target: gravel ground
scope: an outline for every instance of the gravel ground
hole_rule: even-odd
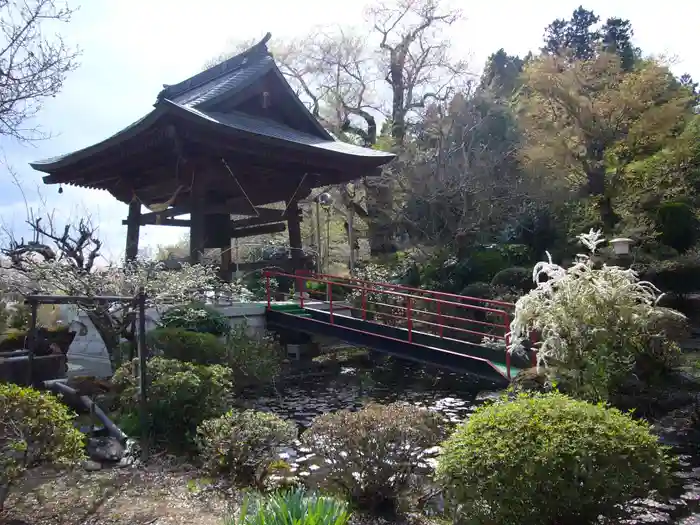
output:
[[[228,517],[233,516],[243,500],[243,494],[212,481],[193,468],[166,461],[154,461],[146,468],[111,469],[89,472],[79,469],[61,472],[42,470],[32,471],[20,486],[15,488],[6,504],[6,511],[0,514],[0,524],[5,525],[224,525]],[[397,522],[355,513],[349,525],[435,525],[423,516],[408,516]]]
[[[176,524],[221,525],[227,516],[231,515],[240,500],[240,495],[207,489],[207,481],[202,479],[196,471],[182,466],[172,466],[165,463],[157,463],[144,468],[114,469],[89,472],[80,469],[68,472],[32,471],[20,486],[14,488],[6,505],[5,513],[0,515],[0,523],[7,525],[164,525]]]

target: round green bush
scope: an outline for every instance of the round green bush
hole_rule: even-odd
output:
[[[283,445],[290,444],[297,438],[297,428],[295,424],[284,420],[273,414],[248,410],[233,410],[220,417],[207,420],[200,424],[197,431],[197,444],[202,462],[209,471],[219,474],[227,474],[239,482],[262,486],[269,466],[275,461],[277,451]]]
[[[149,432],[156,445],[176,451],[188,451],[194,448],[197,426],[207,419],[220,416],[226,412],[232,401],[232,393],[233,386],[230,369],[217,365],[207,366],[171,359],[156,357],[148,360],[148,392]],[[137,359],[120,367],[115,374],[113,380],[117,394],[117,401],[120,408],[120,423],[127,434],[140,432],[138,415],[139,391],[139,381],[135,371],[139,365]]]
[[[667,487],[669,462],[662,447],[646,422],[637,421],[616,409],[575,400],[559,393],[529,395],[522,394],[509,402],[501,402],[480,408],[444,443],[437,470],[454,510],[475,524],[530,525],[594,524],[601,515],[613,520],[621,511],[619,506],[635,498],[646,498],[651,490]]]
[[[460,295],[467,297],[482,299],[489,299],[493,296],[494,290],[490,283],[484,282],[474,282],[466,286],[461,290]]]
[[[195,332],[180,328],[158,328],[147,333],[147,345],[152,355],[158,355],[170,359],[175,359],[204,365],[227,364],[227,351],[225,343],[213,334],[204,332]]]
[[[495,287],[503,287],[512,289],[523,292],[527,292],[531,290],[535,287],[532,270],[522,267],[511,267],[498,272],[491,281],[491,285]]]
[[[221,336],[226,334],[230,329],[230,324],[228,319],[213,307],[201,303],[195,302],[186,305],[178,306],[172,308],[166,311],[160,318],[160,326],[167,328],[177,328],[194,332],[206,333]]]
[[[83,459],[84,435],[72,425],[75,417],[56,395],[3,382],[0,386],[0,512],[11,485],[20,480],[28,468],[43,464],[60,465],[70,464]]]

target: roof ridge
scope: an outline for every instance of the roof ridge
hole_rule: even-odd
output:
[[[196,88],[214,80],[234,70],[239,69],[247,63],[247,58],[258,55],[267,56],[272,56],[267,47],[267,43],[271,38],[271,33],[267,32],[265,36],[258,42],[246,50],[207,69],[198,73],[187,79],[172,85],[164,84],[163,88],[157,96],[157,100],[168,99],[178,96],[192,89]]]

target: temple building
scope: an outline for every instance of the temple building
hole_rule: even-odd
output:
[[[136,122],[99,143],[65,155],[31,163],[33,168],[46,174],[43,178],[45,184],[70,185],[107,191],[128,206],[126,249],[126,259],[135,258],[138,250],[140,226],[157,224],[190,228],[190,262],[198,263],[205,248],[222,248],[222,271],[229,276],[231,239],[288,230],[291,256],[290,269],[299,269],[302,245],[298,202],[310,195],[312,189],[380,174],[382,166],[392,160],[392,154],[337,141],[309,112],[277,67],[267,47],[269,32],[264,39],[247,50],[179,83],[165,86],[158,95],[153,110]],[[264,206],[284,201],[286,209],[274,209]],[[188,214],[190,219],[176,218]],[[232,215],[245,218],[232,220]]]

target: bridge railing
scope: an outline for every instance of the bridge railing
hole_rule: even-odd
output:
[[[269,279],[282,277],[293,279],[297,292],[294,297],[300,307],[311,306],[310,302],[322,302],[327,304],[330,324],[335,324],[337,315],[348,315],[370,322],[406,329],[408,342],[413,342],[416,332],[431,334],[444,339],[464,340],[476,344],[482,344],[486,338],[494,345],[502,346],[508,375],[510,379],[510,353],[506,350],[510,344],[510,324],[514,307],[512,303],[420,289],[391,283],[378,283],[365,280],[304,272],[289,274],[269,270],[266,274],[268,310],[272,307],[272,295]]]

